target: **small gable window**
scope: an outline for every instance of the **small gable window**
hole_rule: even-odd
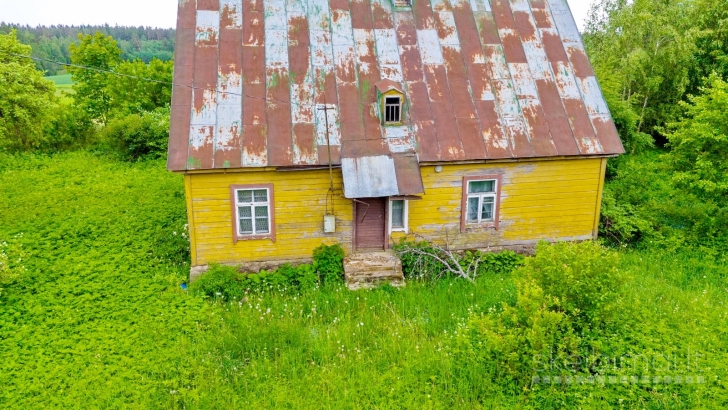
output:
[[[402,99],[400,96],[386,96],[385,99],[385,123],[388,124],[397,123],[401,123],[402,121],[401,117]]]
[[[382,125],[402,125],[404,121],[404,114],[405,96],[401,85],[389,79],[383,79],[375,84],[377,91],[379,109],[381,116]]]

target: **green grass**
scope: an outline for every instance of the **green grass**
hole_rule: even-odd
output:
[[[73,85],[74,85],[71,74],[65,74],[63,75],[49,76],[45,78],[54,83],[57,91],[57,95],[68,94],[74,94]]]
[[[474,284],[453,279],[434,283],[409,283],[405,289],[382,288],[375,291],[350,292],[339,286],[296,294],[278,291],[250,295],[244,300],[207,302],[178,288],[187,272],[184,232],[185,208],[182,178],[166,171],[162,162],[121,163],[84,153],[68,153],[51,157],[28,155],[0,157],[0,240],[22,245],[26,272],[23,282],[3,290],[0,300],[0,408],[83,407],[100,408],[293,408],[297,409],[424,408],[608,408],[725,408],[728,404],[728,266],[722,253],[709,250],[670,252],[652,249],[623,253],[620,267],[632,276],[625,296],[625,329],[618,335],[604,335],[604,344],[615,344],[639,354],[698,351],[705,355],[699,372],[706,377],[706,384],[686,386],[585,386],[548,391],[537,397],[526,391],[516,396],[498,392],[497,381],[486,380],[481,369],[455,352],[458,333],[470,315],[488,314],[503,303],[514,303],[516,288],[514,275],[483,277]]]

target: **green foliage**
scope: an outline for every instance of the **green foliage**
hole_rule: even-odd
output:
[[[76,67],[72,66],[67,69],[73,76],[76,103],[82,108],[95,120],[105,123],[112,107],[109,85],[112,75],[107,72],[113,70],[121,61],[121,51],[118,47],[116,41],[110,36],[98,32],[93,35],[78,35],[79,43],[70,45],[71,61]],[[86,69],[81,67],[89,67],[94,69]]]
[[[208,304],[201,299],[186,294],[179,287],[189,271],[189,262],[169,257],[171,250],[157,247],[184,230],[186,216],[182,177],[167,172],[163,160],[130,164],[111,161],[85,153],[62,153],[50,157],[36,154],[0,155],[0,236],[10,245],[4,250],[14,267],[22,249],[22,265],[25,269],[20,282],[6,288],[0,299],[0,408],[50,408],[84,406],[110,408],[163,406],[170,401],[170,391],[184,391],[194,384],[194,377],[184,368],[180,344],[192,334],[204,334]],[[182,246],[173,253],[183,253],[188,251]]]
[[[77,40],[79,34],[93,34],[99,32],[105,35],[114,37],[122,51],[121,57],[126,61],[141,60],[148,64],[155,58],[164,61],[171,61],[174,53],[175,29],[154,28],[150,27],[100,26],[66,26],[62,25],[30,27],[4,23],[0,22],[0,34],[6,34],[13,30],[17,30],[20,41],[33,47],[33,56],[48,60],[71,63],[69,47]],[[34,62],[39,70],[45,72],[51,77],[62,73],[65,67],[43,60]]]
[[[60,99],[50,123],[45,130],[46,139],[39,149],[46,152],[55,152],[82,149],[87,147],[97,141],[98,130],[92,119],[86,111],[81,109],[77,106],[72,98],[64,97]]]
[[[431,279],[438,278],[445,274],[447,267],[438,259],[431,257],[422,258],[418,254],[406,251],[409,249],[416,249],[431,255],[438,255],[442,260],[445,256],[439,250],[426,241],[413,241],[402,238],[398,243],[394,244],[393,249],[401,260],[404,276],[408,279]]]
[[[32,60],[16,55],[30,55],[31,48],[18,42],[15,30],[8,34],[0,36],[0,151],[27,151],[40,148],[46,140],[44,133],[45,126],[49,123],[55,104],[55,90],[53,84],[43,78],[43,74],[35,68]]]
[[[406,279],[423,280],[439,279],[452,273],[443,261],[449,263],[450,259],[445,250],[426,241],[414,241],[403,238],[392,248],[402,261],[403,272]],[[498,252],[467,251],[453,254],[460,267],[467,273],[468,269],[478,270],[470,273],[473,278],[483,275],[501,275],[508,274],[524,263],[524,257],[509,250]]]
[[[607,329],[616,330],[624,305],[621,301],[621,293],[625,280],[624,274],[618,270],[619,261],[617,255],[592,242],[550,244],[543,242],[538,245],[536,256],[528,260],[518,272],[517,288],[518,292],[515,306],[504,305],[501,312],[491,315],[471,315],[459,333],[458,348],[463,360],[472,360],[486,368],[487,375],[495,382],[502,379],[501,383],[516,392],[530,385],[537,366],[548,360],[561,363],[581,353],[581,349],[595,348],[587,342]],[[573,372],[579,373],[590,370],[582,363],[574,364]]]
[[[689,98],[689,103],[682,104],[686,114],[679,121],[670,125],[672,132],[668,134],[675,173],[672,179],[676,187],[683,191],[692,192],[704,201],[712,201],[723,207],[728,206],[728,83],[714,76],[709,88],[701,89],[702,95]]]
[[[236,267],[212,264],[206,273],[190,285],[191,290],[212,299],[229,300],[239,300],[253,292],[263,292],[274,291],[285,292],[291,290],[310,290],[322,283],[329,285],[340,285],[343,281],[343,264],[344,252],[339,244],[329,245],[322,244],[313,251],[313,264],[303,264],[295,267],[290,264],[284,264],[274,271],[263,271],[256,273],[250,273],[242,272]]]
[[[134,160],[144,158],[162,158],[166,155],[169,137],[170,117],[170,108],[162,108],[151,112],[144,112],[129,115],[111,120],[102,132],[103,138],[110,147],[124,158]]]
[[[157,109],[170,106],[172,87],[173,61],[164,62],[155,58],[147,64],[140,60],[121,62],[113,71],[122,75],[116,75],[109,78],[107,91],[110,97],[110,115],[116,117],[143,112],[151,112]]]
[[[622,123],[625,119],[629,125],[621,130],[630,129],[636,114],[639,118],[635,132],[621,135],[632,150],[640,146],[642,131],[657,136],[657,128],[674,118],[678,113],[676,104],[684,97],[689,81],[690,68],[694,62],[694,54],[697,50],[695,39],[699,30],[689,18],[693,2],[678,0],[661,1],[639,0],[628,2],[621,0],[608,0],[598,4],[591,15],[584,38],[587,50],[602,83],[609,84],[608,101]],[[616,95],[627,105],[615,104]]]
[[[313,268],[315,271],[321,278],[324,283],[336,283],[342,281],[344,273],[343,261],[345,254],[343,250],[339,244],[329,245],[322,244],[313,251]]]
[[[5,290],[4,287],[10,286],[15,284],[21,280],[26,271],[23,260],[27,254],[23,251],[22,244],[18,241],[23,238],[21,233],[8,241],[0,239],[0,297]]]
[[[510,274],[512,272],[524,263],[525,258],[521,255],[509,250],[499,252],[466,251],[460,256],[459,261],[462,267],[466,267],[472,265],[474,260],[478,259],[478,276],[487,274],[502,275]]]

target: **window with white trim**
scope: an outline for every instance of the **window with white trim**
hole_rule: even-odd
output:
[[[235,192],[237,216],[236,220],[238,236],[250,236],[267,235],[271,233],[271,213],[270,192],[269,188],[254,188],[252,189],[236,189]]]
[[[496,218],[496,213],[498,185],[498,180],[494,179],[486,179],[482,180],[471,180],[467,181],[466,224],[477,224],[495,222]]]
[[[408,232],[408,201],[403,199],[393,199],[389,201],[389,222],[390,232]]]

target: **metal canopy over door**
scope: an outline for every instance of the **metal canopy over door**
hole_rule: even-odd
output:
[[[386,216],[386,198],[366,198],[355,201],[355,238],[354,245],[357,250],[385,250]]]

